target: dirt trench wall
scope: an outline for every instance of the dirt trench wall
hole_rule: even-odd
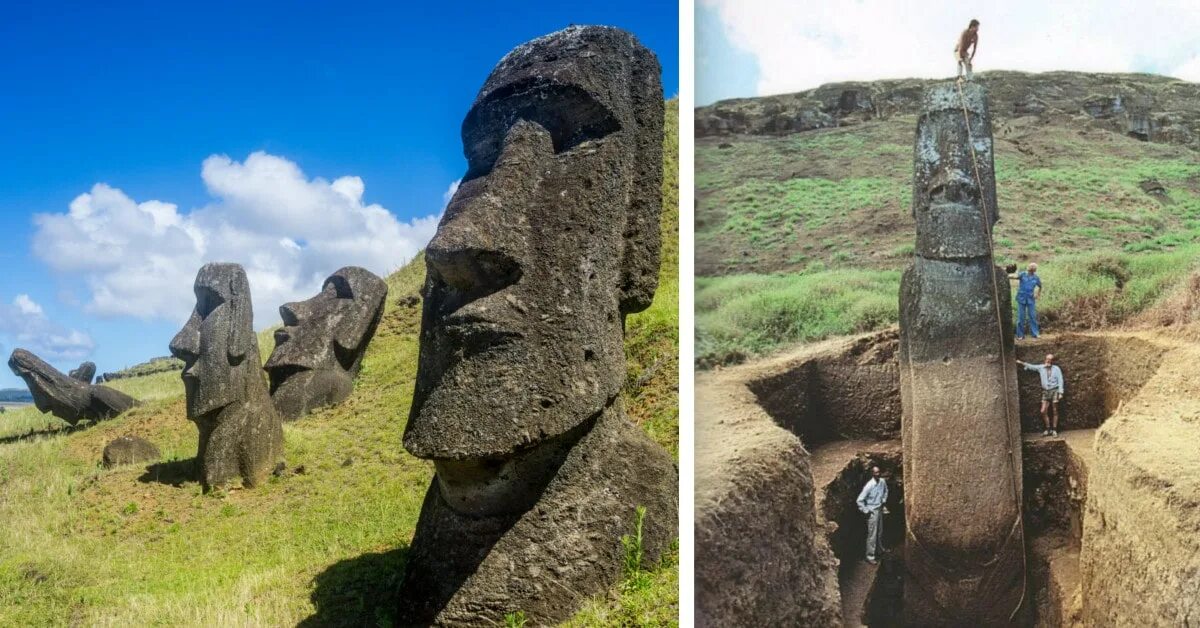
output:
[[[698,376],[696,383],[695,606],[697,626],[841,626],[841,608],[836,561],[817,518],[811,456],[796,435],[778,426],[757,403],[746,382],[763,378],[764,370],[753,368]]]
[[[893,330],[860,337],[835,351],[817,352],[789,368],[746,382],[761,407],[780,426],[798,435],[808,448],[833,441],[863,439],[889,440],[900,437],[901,407],[897,358],[898,334]],[[1060,403],[1059,430],[1089,429],[1097,427],[1118,408],[1121,400],[1131,398],[1157,369],[1165,347],[1137,337],[1066,334],[1057,338],[1025,341],[1017,345],[1018,360],[1040,364],[1046,353],[1054,353],[1066,381],[1066,399]],[[1043,428],[1040,414],[1041,390],[1039,374],[1021,369],[1016,371],[1022,432],[1040,432]]]
[[[1157,368],[1165,350],[1163,346],[1135,337],[1112,337],[1065,334],[1053,339],[1040,339],[1017,343],[1017,358],[1023,362],[1041,364],[1047,352],[1054,354],[1064,377],[1066,394],[1059,406],[1060,415],[1058,425],[1060,430],[1086,429],[1099,427],[1117,408],[1122,400],[1132,398]],[[1039,373],[1019,369],[1017,373],[1022,432],[1042,431],[1043,425],[1040,415],[1041,387]]]
[[[760,406],[781,426],[798,435],[807,447],[812,447],[835,440],[870,439],[886,440],[899,437],[901,415],[898,366],[895,357],[899,335],[893,330],[858,338],[847,348],[834,352],[819,353],[786,371],[748,382]]]
[[[1097,433],[1094,462],[1089,475],[1081,561],[1084,623],[1089,626],[1195,626],[1200,624],[1200,469],[1197,463],[1200,444],[1200,394],[1193,376],[1188,384],[1155,386],[1154,394],[1176,390],[1169,403],[1141,402],[1110,419]],[[1182,367],[1195,372],[1196,360]]]
[[[736,490],[726,492],[721,499],[697,505],[695,524],[696,544],[695,580],[697,625],[710,627],[764,625],[839,626],[841,613],[835,561],[816,520],[812,477],[808,465],[808,454],[794,436],[781,434],[781,438],[769,448],[757,448],[754,460],[741,467],[735,480]]]

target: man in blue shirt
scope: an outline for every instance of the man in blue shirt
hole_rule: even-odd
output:
[[[882,539],[882,516],[885,511],[884,505],[888,496],[888,490],[886,482],[881,476],[881,469],[877,466],[871,466],[872,478],[865,484],[856,501],[859,510],[864,514],[868,515],[868,527],[866,543],[866,561],[871,564],[877,564],[876,556],[883,552]]]
[[[1040,296],[1042,285],[1040,277],[1036,275],[1037,263],[1030,263],[1025,271],[1009,277],[1018,280],[1018,288],[1016,298],[1018,309],[1018,320],[1015,337],[1019,340],[1024,339],[1026,325],[1028,321],[1030,332],[1033,338],[1038,338],[1040,332],[1037,321],[1036,310],[1036,301]]]
[[[1057,436],[1057,426],[1059,415],[1058,405],[1065,393],[1064,379],[1060,368],[1054,364],[1055,358],[1054,354],[1046,354],[1043,364],[1039,365],[1019,361],[1017,362],[1027,370],[1039,372],[1042,388],[1041,413],[1044,425],[1043,436]]]

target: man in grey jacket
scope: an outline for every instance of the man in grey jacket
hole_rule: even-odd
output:
[[[888,496],[888,489],[886,481],[881,476],[881,469],[877,466],[871,466],[872,478],[866,482],[856,501],[859,510],[864,514],[868,515],[868,526],[866,544],[866,561],[871,564],[877,564],[877,555],[883,552],[882,539],[882,516],[885,511],[884,505]]]
[[[1039,372],[1042,390],[1041,411],[1044,427],[1043,436],[1057,436],[1057,427],[1059,415],[1059,404],[1065,393],[1064,379],[1060,369],[1055,363],[1055,355],[1047,354],[1042,365],[1019,362],[1026,370]]]

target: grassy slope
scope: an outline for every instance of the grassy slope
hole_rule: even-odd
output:
[[[697,141],[697,269],[704,277],[697,278],[697,356],[701,366],[736,361],[791,343],[873,328],[896,321],[899,274],[911,255],[914,236],[911,208],[912,146],[915,116],[901,116],[847,127],[776,137],[703,138]],[[1190,148],[1142,142],[1100,129],[1080,130],[1067,125],[1021,126],[1020,122],[999,122],[995,130],[998,191],[1002,219],[994,231],[998,263],[1039,261],[1046,286],[1045,312],[1048,322],[1095,324],[1085,311],[1103,303],[1105,323],[1122,321],[1177,288],[1200,255],[1200,156]],[[1140,182],[1155,178],[1167,188],[1170,204],[1164,204],[1140,190]],[[1119,290],[1105,267],[1126,266],[1133,282]]]
[[[385,623],[432,467],[406,453],[400,443],[415,376],[420,309],[396,306],[397,297],[417,291],[423,281],[424,259],[420,257],[387,278],[391,291],[384,319],[368,352],[354,394],[341,406],[321,411],[285,427],[286,456],[291,470],[305,469],[256,489],[206,497],[183,470],[197,448],[195,428],[184,419],[182,391],[177,372],[117,381],[112,385],[146,401],[125,415],[84,430],[26,436],[26,432],[60,428],[63,424],[30,408],[5,414],[0,420],[0,580],[0,625],[280,625],[309,620],[350,625]],[[677,292],[677,102],[670,102],[663,228],[666,243],[661,288],[652,308],[629,319],[629,383],[624,394],[632,416],[660,443],[677,453]],[[588,625],[671,624],[677,622],[678,573],[671,559],[640,588],[620,587],[590,603],[574,622]],[[141,434],[161,447],[164,459],[148,469],[142,465],[105,470],[96,465],[104,443],[122,434]],[[261,334],[263,354],[270,352],[270,334]]]

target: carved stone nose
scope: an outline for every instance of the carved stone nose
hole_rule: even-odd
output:
[[[429,266],[442,281],[454,289],[477,297],[498,291],[515,283],[521,277],[521,269],[519,263],[511,257],[501,252],[466,246],[446,246],[435,239],[428,247],[426,253]]]
[[[298,303],[287,303],[279,307],[279,310],[282,321],[285,326],[294,326],[299,325],[301,318],[297,313],[299,308]]]

